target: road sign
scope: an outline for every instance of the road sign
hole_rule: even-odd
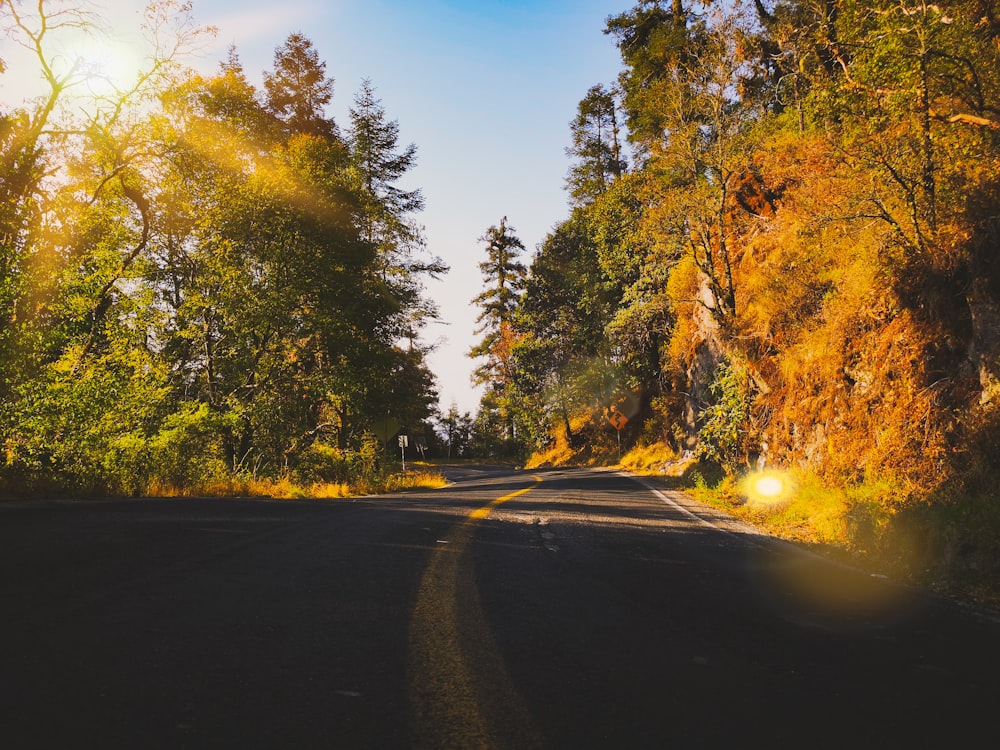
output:
[[[608,418],[613,427],[619,432],[626,426],[628,419],[620,412],[616,410],[612,410]]]
[[[401,453],[402,469],[404,473],[406,471],[406,467],[405,448],[409,445],[408,436],[401,433],[398,437],[398,441]]]

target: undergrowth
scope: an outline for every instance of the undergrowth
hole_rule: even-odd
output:
[[[391,471],[346,482],[312,481],[298,481],[290,477],[274,478],[257,478],[233,476],[211,478],[179,485],[157,480],[133,492],[131,496],[156,497],[209,497],[216,498],[255,497],[281,499],[331,499],[383,494],[419,489],[435,489],[448,485],[444,476],[431,468],[419,468],[408,471]],[[114,494],[100,491],[83,492],[56,484],[41,486],[34,484],[23,487],[3,487],[0,496],[15,499],[27,497],[91,497],[114,496]]]
[[[225,481],[214,481],[180,488],[167,486],[151,486],[146,494],[155,497],[269,497],[279,499],[328,499],[383,494],[415,489],[436,489],[446,485],[447,481],[439,472],[424,469],[414,471],[392,472],[377,476],[363,478],[347,483],[325,482],[299,483],[289,478],[273,479],[242,479],[236,478]]]
[[[700,466],[688,471],[685,489],[698,499],[749,522],[775,536],[804,545],[872,571],[991,607],[1000,607],[1000,507],[994,490],[959,497],[914,497],[907,482],[885,477],[840,487],[830,485],[814,473],[792,469],[783,475],[791,491],[777,501],[755,497],[747,488],[747,478],[725,477],[710,484],[701,477]]]

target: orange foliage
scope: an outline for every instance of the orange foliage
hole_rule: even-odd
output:
[[[736,317],[730,331],[720,331],[707,314],[703,279],[693,261],[681,260],[672,270],[668,290],[677,319],[667,354],[672,368],[692,378],[699,354],[707,346],[746,363],[755,385],[754,422],[763,426],[766,457],[769,462],[808,466],[831,479],[848,482],[893,477],[901,491],[899,501],[931,491],[948,477],[948,461],[955,443],[954,412],[962,404],[958,378],[943,378],[935,365],[935,350],[957,348],[940,313],[925,313],[900,297],[908,267],[894,247],[889,224],[859,216],[858,177],[820,137],[780,134],[756,155],[753,166],[733,179],[732,207],[727,210],[737,293]],[[962,251],[942,246],[937,263],[952,266]],[[950,243],[961,243],[962,232],[950,226]]]

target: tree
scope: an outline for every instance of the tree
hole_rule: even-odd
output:
[[[447,412],[438,416],[438,426],[443,431],[445,440],[447,444],[447,455],[448,459],[468,456],[471,450],[473,419],[469,412],[462,413],[459,409],[457,403],[453,401]]]
[[[26,304],[35,293],[34,285],[45,280],[33,278],[34,258],[41,252],[39,234],[41,223],[48,207],[42,182],[53,167],[53,151],[59,147],[59,139],[53,133],[52,120],[60,114],[59,107],[70,91],[84,81],[84,74],[75,64],[64,70],[57,67],[51,46],[61,33],[92,33],[95,20],[79,8],[52,8],[50,3],[39,2],[34,13],[8,1],[0,18],[3,33],[34,57],[47,89],[35,102],[0,114],[0,361],[0,398],[7,399],[18,380],[21,363],[35,363],[38,357],[20,349],[25,337],[19,330],[31,319],[31,313]],[[0,65],[0,74],[8,74],[6,66]]]
[[[484,357],[486,361],[475,370],[477,382],[487,384],[495,395],[507,438],[513,438],[514,427],[508,401],[510,388],[515,380],[511,352],[517,338],[514,327],[514,314],[524,286],[526,268],[518,256],[525,247],[503,217],[499,225],[492,225],[479,240],[486,243],[487,259],[479,264],[486,288],[472,300],[480,309],[475,333],[483,335],[482,339],[470,352],[469,357]]]
[[[3,30],[34,54],[49,92],[40,100],[0,114],[0,240],[0,321],[0,418],[5,443],[0,481],[42,482],[97,491],[136,492],[155,486],[180,490],[245,476],[330,476],[337,461],[370,465],[372,423],[384,414],[418,425],[428,416],[437,395],[422,347],[402,345],[432,306],[421,296],[420,274],[444,271],[443,264],[417,262],[409,252],[423,242],[406,213],[420,208],[419,191],[402,191],[393,183],[412,162],[413,148],[395,154],[395,133],[371,95],[363,119],[386,137],[353,156],[324,112],[333,92],[324,65],[303,35],[292,35],[278,51],[263,95],[249,83],[234,48],[214,76],[183,72],[175,62],[199,35],[186,4],[167,0],[151,4],[146,28],[153,41],[152,63],[124,88],[83,94],[84,69],[54,64],[48,36],[61,31],[91,31],[98,17],[44,0],[22,15],[20,3],[4,3]]]
[[[662,135],[648,141],[647,174],[652,177],[659,207],[650,213],[658,225],[658,233],[669,258],[690,257],[701,272],[709,299],[693,298],[724,328],[732,325],[738,304],[734,265],[736,258],[734,240],[740,228],[735,224],[733,206],[738,200],[738,184],[754,177],[752,162],[753,128],[759,115],[754,103],[741,98],[742,83],[756,71],[743,55],[739,43],[745,32],[745,20],[736,10],[715,12],[709,19],[701,19],[691,41],[671,67],[672,74],[644,99],[647,105],[656,111]]]
[[[273,71],[264,73],[265,100],[268,109],[276,115],[290,132],[309,134],[331,139],[337,137],[337,129],[333,120],[325,116],[325,108],[332,101],[334,80],[325,76],[326,64],[320,58],[311,41],[301,33],[293,33],[288,36],[283,45],[275,50]]]
[[[741,81],[741,97],[753,103],[763,111],[783,112],[793,106],[799,133],[806,130],[807,98],[830,83],[841,79],[843,71],[838,61],[843,49],[838,39],[838,21],[841,5],[835,0],[778,0],[769,8],[760,0],[754,0],[757,24],[748,24],[739,41],[748,59],[752,59],[757,72]]]
[[[711,0],[689,3],[687,8],[681,0],[671,0],[670,8],[665,8],[659,0],[642,0],[630,11],[608,19],[604,32],[614,37],[627,68],[619,77],[630,138],[642,157],[651,144],[662,138],[667,127],[663,117],[665,111],[659,101],[663,87],[675,87],[683,76],[680,71],[691,63],[701,44],[706,25],[697,10],[711,6]]]
[[[541,244],[532,262],[515,318],[519,337],[513,351],[517,375],[517,392],[524,402],[524,411],[538,415],[557,414],[570,444],[574,441],[570,421],[571,414],[578,408],[599,408],[610,404],[614,393],[615,370],[607,344],[605,329],[617,303],[616,290],[604,274],[597,259],[597,249],[591,237],[586,209],[576,209],[568,220],[558,225]],[[550,425],[543,424],[538,439],[545,439]],[[532,415],[526,412],[524,422],[530,424]]]
[[[423,209],[424,201],[420,190],[404,190],[396,184],[416,164],[416,145],[410,144],[399,151],[399,124],[396,120],[389,121],[370,81],[365,79],[356,95],[350,113],[351,126],[348,136],[352,165],[357,169],[362,186],[370,202],[368,206],[371,218],[367,233],[372,241],[394,246],[401,244],[408,246],[418,242],[418,233],[414,227],[405,225],[408,216]]]
[[[606,191],[611,182],[626,170],[626,162],[622,157],[619,139],[619,129],[615,96],[600,84],[588,90],[587,94],[578,106],[578,114],[570,124],[572,145],[566,149],[566,154],[579,160],[571,167],[567,181],[567,187],[574,202],[578,205],[588,203]]]
[[[476,371],[479,382],[497,385],[512,382],[509,355],[514,335],[513,324],[514,314],[524,286],[526,267],[518,256],[526,248],[503,217],[499,226],[492,225],[480,239],[486,246],[487,259],[479,264],[485,283],[485,289],[472,300],[482,310],[476,320],[478,326],[476,334],[483,334],[483,340],[470,351],[471,357],[485,357],[487,361]]]
[[[171,245],[175,257],[164,273],[172,279],[167,302],[176,302],[172,345],[185,366],[179,370],[184,389],[225,417],[221,437],[231,470],[278,472],[316,439],[332,438],[344,447],[359,434],[359,422],[373,413],[365,401],[362,369],[387,367],[386,352],[392,345],[390,320],[396,309],[376,271],[374,249],[358,235],[365,209],[345,178],[346,153],[339,141],[329,136],[292,132],[274,141],[266,112],[254,108],[254,91],[231,64],[213,81],[193,81],[190,94],[177,95],[174,116],[178,129],[172,186],[176,188],[174,224],[184,231]]]
[[[426,319],[436,317],[436,307],[422,296],[422,280],[426,275],[435,278],[449,269],[439,258],[422,258],[417,255],[425,245],[421,228],[414,222],[413,215],[424,208],[424,200],[420,190],[405,190],[397,182],[412,169],[416,161],[416,146],[411,144],[399,150],[399,122],[387,120],[384,109],[370,82],[366,78],[356,96],[350,114],[351,124],[347,139],[351,162],[365,207],[363,236],[377,248],[384,280],[391,287],[402,308],[399,334],[413,342],[416,332]]]
[[[148,7],[144,26],[150,51],[146,66],[130,81],[115,81],[98,89],[86,85],[95,73],[83,60],[67,61],[53,51],[62,33],[100,36],[100,18],[80,8],[42,1],[22,14],[20,4],[4,3],[4,31],[33,54],[48,91],[41,98],[4,119],[3,184],[3,251],[4,328],[0,350],[5,385],[3,396],[8,471],[22,479],[130,492],[136,479],[122,476],[129,463],[116,460],[126,442],[137,446],[162,413],[166,374],[156,356],[150,334],[160,318],[144,278],[153,249],[155,214],[151,199],[160,151],[152,139],[148,114],[177,71],[177,61],[208,30],[195,27],[187,3],[159,2]]]

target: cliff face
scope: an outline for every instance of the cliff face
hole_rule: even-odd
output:
[[[768,462],[803,465],[843,482],[889,475],[920,496],[963,469],[955,461],[981,443],[1000,406],[1000,248],[991,222],[953,216],[934,238],[936,243],[924,256],[900,247],[890,224],[864,215],[856,177],[822,142],[802,142],[795,149],[760,153],[751,167],[731,177],[726,213],[727,244],[733,260],[736,309],[729,323],[720,326],[705,274],[679,263],[670,282],[678,321],[671,347],[671,363],[683,383],[684,414],[680,416],[690,436],[705,425],[696,418],[720,393],[711,389],[723,362],[740,372],[739,387],[751,404],[749,417],[739,427],[748,464],[762,451]]]

